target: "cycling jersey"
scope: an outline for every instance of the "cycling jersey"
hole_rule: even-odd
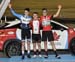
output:
[[[51,24],[51,20],[52,16],[41,16],[40,19],[42,24],[43,30],[44,31],[50,31],[52,27]]]
[[[28,16],[15,13],[15,11],[11,8],[10,10],[13,15],[20,19],[21,23],[21,28],[25,29],[29,29],[29,27],[30,29],[29,24],[32,18],[30,17],[32,16]]]
[[[38,20],[32,20],[34,21],[30,21],[32,22],[30,23],[32,28],[32,33],[35,34],[39,34],[40,32],[40,21]]]

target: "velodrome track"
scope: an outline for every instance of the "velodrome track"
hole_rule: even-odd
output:
[[[0,58],[0,62],[75,62],[75,56],[72,56],[68,54],[59,55],[61,56],[61,59],[57,59],[53,56],[55,55],[49,55],[48,59],[43,58],[45,57],[39,58],[40,57],[28,59],[27,57],[23,60],[22,61],[21,56],[15,56],[11,58]]]
[[[23,60],[22,61],[21,56],[14,56],[10,58],[7,58],[4,54],[0,53],[0,62],[75,62],[75,56],[74,56],[69,53],[67,52],[69,51],[65,52],[64,54],[61,52],[59,52],[61,57],[61,59],[56,59],[54,54],[52,53],[50,53],[48,59],[43,58],[45,57],[38,58],[40,57],[33,58],[33,55],[31,59],[28,59],[25,55],[25,59]],[[51,52],[52,52],[52,51],[51,50]],[[43,56],[43,55],[42,54],[42,56]]]

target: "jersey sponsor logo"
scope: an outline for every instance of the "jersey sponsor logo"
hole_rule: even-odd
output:
[[[21,18],[21,22],[25,24],[29,24],[29,23],[31,19],[32,18],[26,18],[22,16]]]
[[[43,26],[47,26],[51,24],[50,21],[51,20],[43,20],[42,23]]]

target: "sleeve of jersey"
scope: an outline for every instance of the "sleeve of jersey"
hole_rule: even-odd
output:
[[[40,17],[39,20],[40,20],[40,24],[42,24],[42,17]]]
[[[21,19],[21,17],[22,15],[15,13],[15,11],[11,8],[10,10],[13,15],[20,19]]]
[[[32,21],[30,21],[29,25],[32,30]]]
[[[42,26],[42,21],[41,16],[39,20],[40,20],[40,29],[44,28]]]
[[[51,15],[51,20],[53,20],[53,15]]]

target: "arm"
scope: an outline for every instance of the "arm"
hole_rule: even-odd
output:
[[[62,6],[60,5],[58,5],[58,9],[56,13],[56,14],[53,15],[53,17],[58,17],[60,13]]]
[[[29,26],[32,30],[32,19],[29,24]]]
[[[9,6],[11,13],[15,16],[20,19],[22,15],[15,13],[15,12],[12,8],[10,3]]]
[[[42,22],[42,18],[41,17],[39,18],[40,24],[40,29],[43,29]]]

